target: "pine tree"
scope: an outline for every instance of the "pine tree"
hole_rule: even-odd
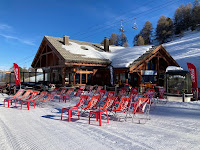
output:
[[[192,26],[191,21],[192,23],[192,5],[193,4],[189,3],[183,8],[183,13],[182,11],[183,15],[183,30],[187,30]]]
[[[194,5],[192,9],[192,30],[195,30],[196,29],[199,24],[200,26],[200,2],[197,1],[199,0],[195,0]]]
[[[163,43],[169,40],[169,39],[173,34],[173,23],[172,19],[168,18],[170,17],[166,18],[163,14],[158,21],[156,29],[156,39],[160,42],[158,43]]]
[[[124,43],[124,47],[129,47],[129,45],[127,41]]]
[[[143,28],[140,33],[141,33],[141,35],[144,39],[144,44],[146,45],[151,44],[151,40],[152,32],[153,28],[152,25],[150,21],[146,21],[146,23],[145,23]]]
[[[127,41],[128,43],[126,35],[122,32],[120,36],[119,37],[119,42],[120,40],[119,44],[120,46],[124,46],[124,45]]]
[[[136,34],[133,40],[133,46],[137,46],[137,42],[138,38],[141,34],[137,34],[137,36]]]
[[[139,35],[137,40],[137,44],[135,45],[139,46],[144,45],[144,38],[140,35]]]
[[[116,45],[116,46],[120,44],[118,44],[119,42],[119,35],[114,33],[112,33],[109,39],[109,45]]]
[[[174,26],[175,34],[181,34],[179,33],[183,32],[184,28],[184,24],[183,19],[184,21],[183,16],[183,10],[185,6],[182,4],[181,6],[176,9],[174,16]]]

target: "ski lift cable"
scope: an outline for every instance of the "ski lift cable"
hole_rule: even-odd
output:
[[[114,19],[113,22],[114,23],[118,22],[118,19],[121,18],[124,16],[122,15],[129,14],[131,13],[129,12],[134,10],[134,13],[136,11],[136,7],[135,6],[133,10],[133,8],[129,10],[127,10],[122,13],[121,14],[121,15],[117,17],[117,19]],[[100,26],[100,28],[102,27],[107,24],[105,23],[103,24],[99,24],[93,25],[88,28],[91,32],[92,31],[94,30],[94,31],[99,29]],[[80,36],[80,32],[82,32],[81,31],[77,32],[70,36],[75,37]],[[155,0],[151,0],[142,4],[141,5],[143,6],[150,3],[154,1]],[[86,34],[89,32],[85,32],[81,33],[82,36],[82,34]],[[137,8],[138,10],[138,7]]]
[[[137,16],[139,16],[145,13],[145,14],[150,11],[153,10],[158,10],[167,6],[169,5],[166,5],[166,4],[170,4],[171,6],[171,1],[172,2],[174,2],[174,3],[172,3],[173,4],[178,2],[179,1],[181,0],[175,1],[175,3],[174,0],[172,0],[167,3],[165,3],[165,5],[163,4],[159,4],[161,5],[155,6],[155,7],[144,12],[142,12],[134,16],[138,18]],[[110,28],[114,26],[116,26],[116,25],[118,21],[116,21],[112,23],[106,26],[109,27],[110,27]],[[124,23],[130,20],[131,18],[132,20],[132,16],[128,17],[122,20],[124,20]],[[102,29],[106,27],[100,27],[94,30],[97,31]],[[85,33],[78,35],[80,36],[86,34],[88,34],[88,32],[85,32]],[[154,9],[159,7],[162,6],[162,7],[158,9]]]
[[[178,1],[181,1],[180,0],[176,1],[175,2],[173,1],[169,1],[174,3],[168,3],[168,5],[163,5],[163,7],[159,7],[161,8],[155,10],[151,9],[149,10],[153,10],[151,12],[145,11],[145,13],[143,12],[135,16],[138,16],[143,15],[148,13],[149,14],[163,8],[167,6],[169,6],[173,4],[178,3]],[[99,31],[97,31],[93,34],[91,34],[85,37],[81,38],[82,39],[86,39],[97,34],[98,32],[99,34]],[[115,26],[117,25],[113,25],[111,26],[107,26],[109,27],[102,29],[104,30],[100,30],[101,32],[104,31],[108,30],[109,29],[114,26]],[[123,22],[128,22],[133,19],[130,17],[127,19],[125,19],[127,20]]]

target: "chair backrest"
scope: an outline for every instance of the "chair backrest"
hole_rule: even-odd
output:
[[[99,108],[102,109],[107,109],[112,107],[117,98],[118,97],[111,96],[109,97],[108,98],[106,102],[103,107]]]
[[[136,100],[136,98],[138,94],[139,93],[131,92],[130,95],[131,102],[135,102]]]
[[[99,92],[103,87],[102,86],[98,86],[97,91],[96,89],[95,93],[99,93]]]
[[[13,96],[9,97],[12,98],[17,98],[21,96],[24,92],[24,89],[19,89],[17,93]]]
[[[115,91],[108,91],[108,93],[105,99],[106,102],[108,98],[109,97],[113,97],[115,95]]]
[[[39,91],[33,91],[28,99],[34,99],[39,93]]]
[[[138,88],[132,88],[131,93],[138,93]]]
[[[93,92],[92,91],[94,87],[95,86],[90,86],[89,88],[89,92]]]
[[[74,90],[75,89],[71,88],[67,90],[69,91],[66,92],[66,95],[71,95]]]
[[[102,99],[106,92],[105,90],[100,90],[99,93],[100,99]]]
[[[165,88],[159,88],[159,99],[164,99]]]
[[[27,90],[23,96],[17,98],[20,99],[27,99],[30,95],[30,93],[34,92],[31,90]]]
[[[73,107],[78,107],[79,108],[83,107],[84,103],[88,100],[89,96],[87,95],[82,95],[79,102]]]
[[[45,102],[50,101],[53,97],[52,96],[52,91],[50,95],[49,93],[46,98],[42,100],[39,101],[41,102]],[[53,92],[53,94],[54,93],[56,92]],[[54,96],[56,94],[53,95]]]
[[[130,98],[126,97],[122,97],[118,107],[116,110],[123,112],[129,111],[128,110],[128,109],[130,102]]]
[[[84,89],[78,89],[74,96],[81,96],[81,94],[83,90]]]
[[[138,102],[137,103],[136,108],[134,108],[134,114],[137,113],[144,113],[145,109],[146,106],[149,100],[149,98],[147,98],[141,97],[143,98],[138,98]]]
[[[85,88],[85,86],[80,86],[80,88],[78,89],[84,90]]]
[[[62,95],[68,90],[66,88],[63,88],[58,95]]]
[[[100,99],[99,95],[95,96],[93,96],[90,101],[88,105],[84,108],[86,110],[91,109],[95,106],[96,106]]]
[[[47,91],[42,91],[38,97],[36,98],[35,99],[35,100],[39,100],[44,98],[48,93]]]

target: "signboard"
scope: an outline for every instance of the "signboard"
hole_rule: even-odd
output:
[[[141,75],[157,75],[157,71],[155,70],[141,70]]]
[[[14,68],[15,80],[15,85],[20,85],[21,84],[20,79],[20,71],[19,66],[15,63],[13,63]]]

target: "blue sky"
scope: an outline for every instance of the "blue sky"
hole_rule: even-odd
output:
[[[0,69],[6,70],[10,68],[15,61],[21,67],[30,67],[30,66],[44,35],[59,37],[66,35],[70,36],[70,39],[85,41],[89,42],[100,43],[104,37],[109,37],[113,33],[119,33],[120,21],[122,19],[124,20],[123,25],[124,25],[125,33],[128,39],[129,46],[133,46],[132,42],[134,37],[142,28],[145,22],[148,20],[153,24],[154,29],[156,28],[156,24],[160,16],[163,15],[173,18],[174,13],[177,7],[181,4],[185,4],[189,2],[193,3],[193,0],[115,0],[66,0],[1,0],[0,5]],[[132,29],[134,18],[136,18],[136,22],[138,26],[137,30]]]

